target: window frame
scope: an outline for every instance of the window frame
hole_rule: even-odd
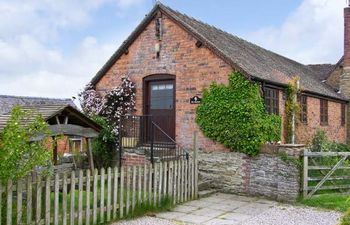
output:
[[[263,90],[264,97],[265,109],[267,113],[272,114],[279,115],[279,89],[277,89],[269,87],[264,87],[264,92]]]
[[[324,99],[320,99],[320,125],[323,126],[327,126],[328,124],[328,100]]]
[[[346,122],[346,104],[342,103],[341,104],[341,126],[345,126]]]
[[[304,124],[307,124],[308,122],[308,104],[307,106],[308,101],[308,97],[305,95],[301,95],[299,96],[300,112],[300,122]]]

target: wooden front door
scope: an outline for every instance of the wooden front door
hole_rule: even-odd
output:
[[[146,114],[151,116],[152,120],[159,128],[156,127],[154,130],[154,141],[159,142],[170,142],[169,137],[175,141],[175,79],[168,79],[166,80],[151,80],[146,82],[147,91],[146,96]]]

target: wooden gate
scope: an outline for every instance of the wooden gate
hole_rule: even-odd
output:
[[[348,160],[350,156],[350,152],[310,152],[306,149],[304,152],[304,165],[303,194],[304,198],[309,198],[317,192],[332,192],[336,191],[341,192],[350,191],[350,166]]]

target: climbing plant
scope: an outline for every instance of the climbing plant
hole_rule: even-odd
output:
[[[222,144],[233,151],[239,151],[247,154],[253,156],[258,154],[262,144],[280,140],[281,122],[280,116],[275,115],[271,115],[266,112],[262,97],[260,91],[260,85],[247,80],[240,72],[234,72],[229,75],[229,83],[227,86],[222,84],[213,83],[208,89],[204,91],[202,102],[197,109],[197,123],[205,135],[213,140]]]
[[[286,93],[285,108],[285,121],[284,126],[286,135],[286,142],[291,144],[293,132],[292,130],[293,122],[293,113],[294,115],[294,122],[296,126],[299,123],[300,119],[300,106],[297,100],[295,99],[298,94],[298,87],[299,77],[295,77],[289,82],[285,92]]]
[[[135,109],[135,90],[136,92],[135,84],[126,76],[122,76],[120,85],[106,92],[104,96],[94,89],[93,85],[89,84],[86,87],[84,91],[79,94],[79,98],[83,111],[96,122],[101,125],[102,129],[98,137],[93,141],[93,153],[96,164],[100,167],[105,167],[112,166],[112,161],[114,161],[117,154],[115,152],[118,146],[120,122],[122,115],[133,112]]]

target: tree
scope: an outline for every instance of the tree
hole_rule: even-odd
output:
[[[6,181],[11,178],[14,182],[15,181],[25,176],[32,171],[35,166],[46,166],[51,162],[52,156],[52,152],[48,143],[45,139],[38,141],[33,141],[33,139],[39,135],[44,135],[49,133],[48,126],[43,117],[34,111],[24,110],[19,107],[14,107],[10,117],[4,129],[0,134],[0,181]]]
[[[213,140],[222,144],[233,151],[239,151],[247,154],[253,156],[259,153],[261,144],[271,141],[277,141],[280,139],[281,125],[281,120],[279,116],[275,115],[271,115],[266,112],[261,94],[259,85],[248,80],[239,72],[233,72],[229,77],[229,85],[227,86],[221,84],[213,83],[208,90],[204,91],[202,102],[197,109],[197,123],[205,135]]]

